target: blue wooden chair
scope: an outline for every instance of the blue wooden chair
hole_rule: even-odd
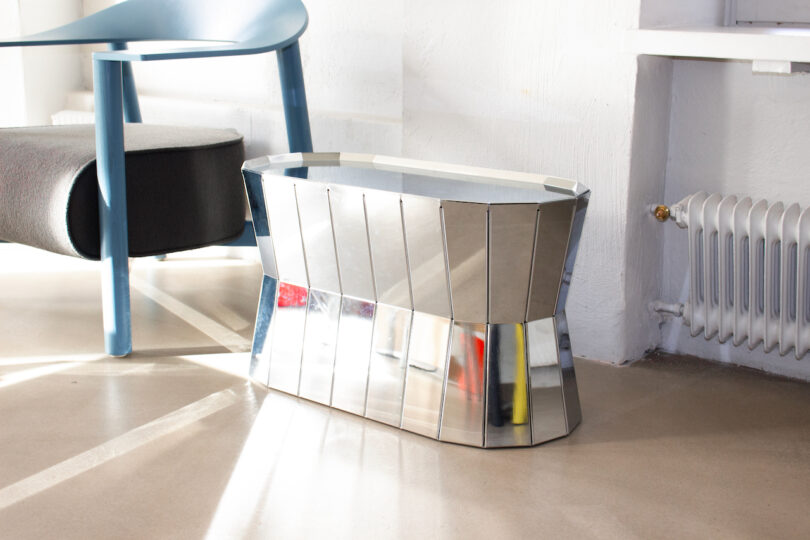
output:
[[[128,236],[126,171],[130,171],[129,126],[127,130],[127,160],[125,169],[124,121],[138,123],[141,118],[130,62],[167,60],[252,54],[276,51],[278,62],[290,152],[311,152],[312,146],[298,39],[307,27],[308,18],[304,5],[297,0],[129,0],[59,28],[14,40],[0,41],[0,46],[18,46],[109,43],[109,50],[93,54],[95,112],[95,154],[97,169],[100,246],[105,342],[107,354],[123,357],[132,351],[128,259],[131,253]],[[144,53],[127,50],[127,43],[138,41],[196,41],[219,42],[190,48],[176,48]],[[27,132],[22,135],[9,133],[18,140],[25,135],[37,141],[47,140],[48,133]],[[46,150],[35,158],[44,164],[50,157]],[[0,226],[0,238],[12,241],[20,241],[7,236]],[[33,159],[25,152],[14,152],[22,159]],[[219,199],[216,193],[209,193],[211,201]],[[205,148],[207,139],[203,133],[201,148]],[[54,136],[59,137],[58,127],[54,127]],[[179,245],[176,249],[197,247]],[[154,138],[148,133],[143,136],[148,139]],[[244,215],[244,206],[237,209]],[[139,256],[150,251],[148,247]]]

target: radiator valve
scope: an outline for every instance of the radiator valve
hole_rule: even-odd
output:
[[[687,228],[687,223],[686,219],[687,215],[687,209],[690,197],[688,197],[671,206],[661,204],[654,206],[650,206],[650,210],[654,217],[660,222],[665,222],[672,219],[681,228]]]
[[[671,218],[671,214],[669,206],[659,204],[651,209],[654,216],[659,222],[664,222]]]

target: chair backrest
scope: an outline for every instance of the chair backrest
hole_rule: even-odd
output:
[[[1,45],[46,45],[111,42],[164,41],[203,41],[226,42],[222,45],[179,50],[177,57],[183,57],[216,55],[219,50],[224,54],[250,54],[278,49],[294,42],[305,31],[308,21],[306,9],[300,0],[127,0],[64,26],[17,40],[5,41]],[[196,51],[204,54],[181,54]]]

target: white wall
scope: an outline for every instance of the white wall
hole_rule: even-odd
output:
[[[22,49],[16,48],[0,48],[0,73],[4,74],[3,81],[0,87],[0,127],[25,125],[25,94]],[[0,37],[5,38],[20,35],[20,16],[18,2],[14,0],[0,0]]]
[[[809,172],[810,126],[810,74],[781,75],[752,74],[751,63],[689,60],[674,60],[665,202],[674,203],[688,195],[700,191],[745,195],[770,201],[797,202],[804,207],[810,206]],[[664,349],[758,368],[810,380],[810,363],[808,359],[798,362],[791,356],[781,357],[776,353],[764,354],[761,345],[751,352],[744,346],[736,347],[689,336],[688,329],[678,320],[669,320],[663,327],[662,345]],[[669,223],[665,228],[664,287],[662,292],[664,300],[684,302],[687,298],[686,266],[687,248],[686,232]]]
[[[0,49],[0,68],[3,74],[3,83],[0,92],[0,126],[40,125],[50,123],[51,115],[65,106],[65,98],[68,93],[82,87],[80,68],[81,57],[78,47],[29,47],[24,49],[18,48]],[[61,25],[78,18],[82,11],[81,0],[0,0],[0,38],[6,39],[34,33]]]
[[[626,304],[632,310],[633,316],[626,329],[628,342],[637,344],[636,355],[630,359],[639,359],[638,350],[643,346],[648,350],[658,347],[661,339],[660,318],[650,312],[648,306],[651,300],[661,298],[663,285],[662,270],[664,263],[664,228],[653,221],[648,209],[652,205],[664,199],[665,176],[668,151],[670,120],[670,106],[672,79],[672,61],[668,59],[641,55],[638,59],[638,71],[636,86],[631,166],[628,191],[628,222],[624,239],[627,245],[625,265],[628,269],[626,283]]]

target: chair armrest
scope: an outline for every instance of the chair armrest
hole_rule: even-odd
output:
[[[266,3],[250,2],[255,12],[243,14],[237,6],[230,7],[226,17],[215,8],[224,9],[221,0],[183,0],[169,3],[162,0],[129,0],[54,29],[24,37],[0,40],[0,47],[17,46],[32,46],[150,41],[198,41],[206,43],[198,47],[172,48],[141,52],[129,50],[94,52],[95,59],[119,61],[142,61],[254,54],[279,49],[294,43],[305,30],[308,22],[306,10],[299,0],[278,0]]]
[[[257,54],[283,48],[295,42],[300,34],[296,34],[292,38],[271,44],[246,42],[226,43],[208,46],[184,48],[169,48],[153,51],[139,51],[130,49],[113,51],[100,51],[93,53],[93,58],[101,60],[131,62],[132,61],[151,61],[229,56]]]

